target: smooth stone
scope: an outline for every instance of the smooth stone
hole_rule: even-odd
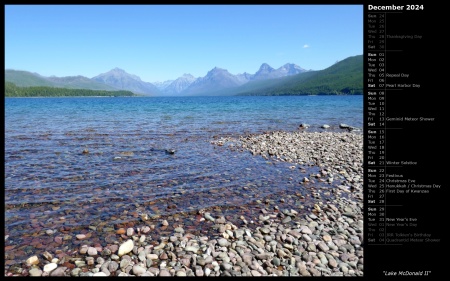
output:
[[[208,213],[205,213],[204,216],[205,218],[213,222],[216,220]]]
[[[57,268],[50,273],[50,276],[66,276],[65,271],[68,268],[66,267],[59,267]]]
[[[282,221],[282,223],[286,223],[291,221],[292,220],[290,216],[286,216]]]
[[[159,273],[159,276],[171,276],[170,272],[166,269],[161,269]]]
[[[134,247],[134,243],[133,240],[129,239],[120,246],[118,252],[118,256],[122,256],[132,251]]]
[[[146,255],[147,259],[155,260],[158,259],[158,255],[154,254],[148,254]]]
[[[31,265],[35,265],[39,264],[39,259],[36,255],[34,256],[33,256],[27,259],[26,262],[26,263]]]
[[[312,233],[311,229],[307,226],[301,226],[300,229],[301,233],[311,235]]]
[[[194,246],[187,246],[185,249],[185,251],[188,251],[186,252],[190,251],[195,253],[198,252],[199,248]]]
[[[41,276],[42,274],[42,270],[41,270],[38,268],[33,268],[29,271],[29,275],[32,276]]]
[[[161,260],[167,260],[168,258],[168,257],[167,253],[163,252],[162,252],[159,257]]]
[[[120,263],[120,267],[121,269],[125,269],[130,263],[131,262],[127,259],[122,259]]]
[[[133,268],[133,273],[138,276],[139,276],[145,272],[146,272],[146,269],[138,265],[134,265]]]
[[[74,262],[77,267],[82,267],[86,265],[86,262],[84,261],[78,261],[78,260]]]
[[[145,234],[148,234],[146,233],[150,232],[150,230],[151,230],[149,226],[146,226],[142,228],[141,232]]]
[[[195,270],[195,275],[199,277],[200,277],[204,276],[204,273],[201,267],[197,267]]]
[[[103,265],[101,264],[105,263],[105,261],[102,257],[98,257],[96,260],[98,264]]]
[[[261,273],[255,270],[252,270],[251,273],[252,276],[257,277],[261,276]]]
[[[228,263],[224,262],[220,265],[223,270],[230,270],[232,269],[232,265]]]
[[[50,264],[46,264],[43,269],[44,272],[49,272],[57,268],[57,264],[53,263],[48,263]]]
[[[227,240],[224,238],[222,238],[218,240],[219,245],[223,247],[227,246],[229,244]]]
[[[303,235],[296,230],[291,230],[289,233],[289,234],[298,239],[299,238]]]
[[[205,275],[208,276],[210,275],[211,271],[211,269],[207,267],[206,269],[205,267]]]
[[[260,260],[266,260],[270,259],[272,255],[268,253],[259,253],[261,254],[256,254],[256,258],[258,258]]]
[[[308,242],[307,250],[313,252],[317,251],[316,250],[316,247],[314,243],[312,242]]]
[[[134,229],[132,228],[128,228],[126,234],[127,232],[127,236],[132,236],[134,233]]]
[[[337,267],[337,263],[335,259],[330,259],[329,258],[328,263],[330,266],[330,267],[335,268]]]
[[[82,234],[78,234],[77,236],[76,234],[76,238],[79,240],[82,240],[86,238],[86,235]]]
[[[93,276],[96,277],[101,276],[105,276],[105,277],[108,275],[103,272],[96,272],[98,273],[94,273]]]
[[[89,254],[87,255],[94,256],[98,254],[97,252],[97,249],[93,247],[89,247],[87,253]]]
[[[141,261],[145,261],[146,260],[146,256],[145,251],[141,251],[138,255],[139,260]]]
[[[75,277],[79,275],[81,271],[81,269],[79,268],[75,268],[71,271],[70,275],[71,273],[71,276]]]
[[[323,239],[325,242],[329,242],[333,240],[332,239],[330,235],[325,235],[324,234]]]
[[[175,232],[180,233],[184,233],[185,232],[183,228],[179,227],[178,227],[174,229]]]
[[[113,261],[111,261],[108,266],[108,270],[111,272],[113,272],[117,271],[118,267],[119,269],[119,264],[117,262]]]
[[[180,270],[176,272],[176,276],[183,277],[181,276],[186,276],[186,272],[182,270]]]
[[[118,245],[112,245],[110,247],[109,245],[109,249],[111,250],[112,253],[118,252],[117,251],[119,247]]]
[[[275,257],[274,257],[272,261],[275,266],[279,266],[281,263],[279,258]]]
[[[322,241],[320,241],[317,246],[319,249],[325,252],[329,250],[329,247]]]
[[[154,267],[151,267],[147,270],[155,276],[158,276],[160,271],[159,269]]]

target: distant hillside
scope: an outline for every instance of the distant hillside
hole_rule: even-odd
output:
[[[234,94],[239,95],[329,95],[352,94],[363,94],[363,56],[360,55],[347,58],[323,70],[306,72],[291,76],[259,82],[248,83],[240,87],[233,89]],[[226,93],[231,95],[231,92]]]
[[[134,96],[136,95],[129,91],[110,91],[100,90],[78,89],[59,88],[53,87],[42,86],[24,87],[18,87],[13,83],[9,82],[5,82],[5,97],[56,97],[95,96]]]
[[[20,87],[43,86],[76,89],[106,90],[114,91],[118,89],[102,83],[100,83],[83,76],[51,77],[45,77],[38,74],[25,71],[9,70],[5,70],[5,81],[13,83]]]
[[[69,88],[74,89],[81,89],[102,90],[117,91],[118,89],[108,85],[95,81],[83,76],[78,75],[78,76],[55,77],[47,77],[48,80],[54,83],[55,87]]]
[[[7,70],[9,69],[5,70],[5,81],[7,82],[11,82],[20,87],[39,86],[50,86],[48,87],[54,86],[54,83],[37,74],[36,74],[26,71]]]

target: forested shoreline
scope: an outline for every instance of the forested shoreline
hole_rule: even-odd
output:
[[[60,88],[43,86],[23,87],[18,87],[13,83],[9,82],[5,82],[5,97],[65,97],[88,96],[97,96],[114,97],[137,96],[130,91],[121,90],[115,91],[98,90],[82,89],[76,89]]]

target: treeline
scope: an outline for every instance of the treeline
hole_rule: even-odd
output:
[[[130,91],[119,90],[117,91],[95,90],[83,89],[77,89],[59,88],[42,86],[26,87],[18,87],[13,83],[9,82],[5,82],[5,97],[64,97],[87,96],[111,96],[118,97],[133,96],[137,96]]]

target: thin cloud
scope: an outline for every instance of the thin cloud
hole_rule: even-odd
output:
[[[307,44],[306,44],[302,47],[304,48],[308,48],[311,47]]]

